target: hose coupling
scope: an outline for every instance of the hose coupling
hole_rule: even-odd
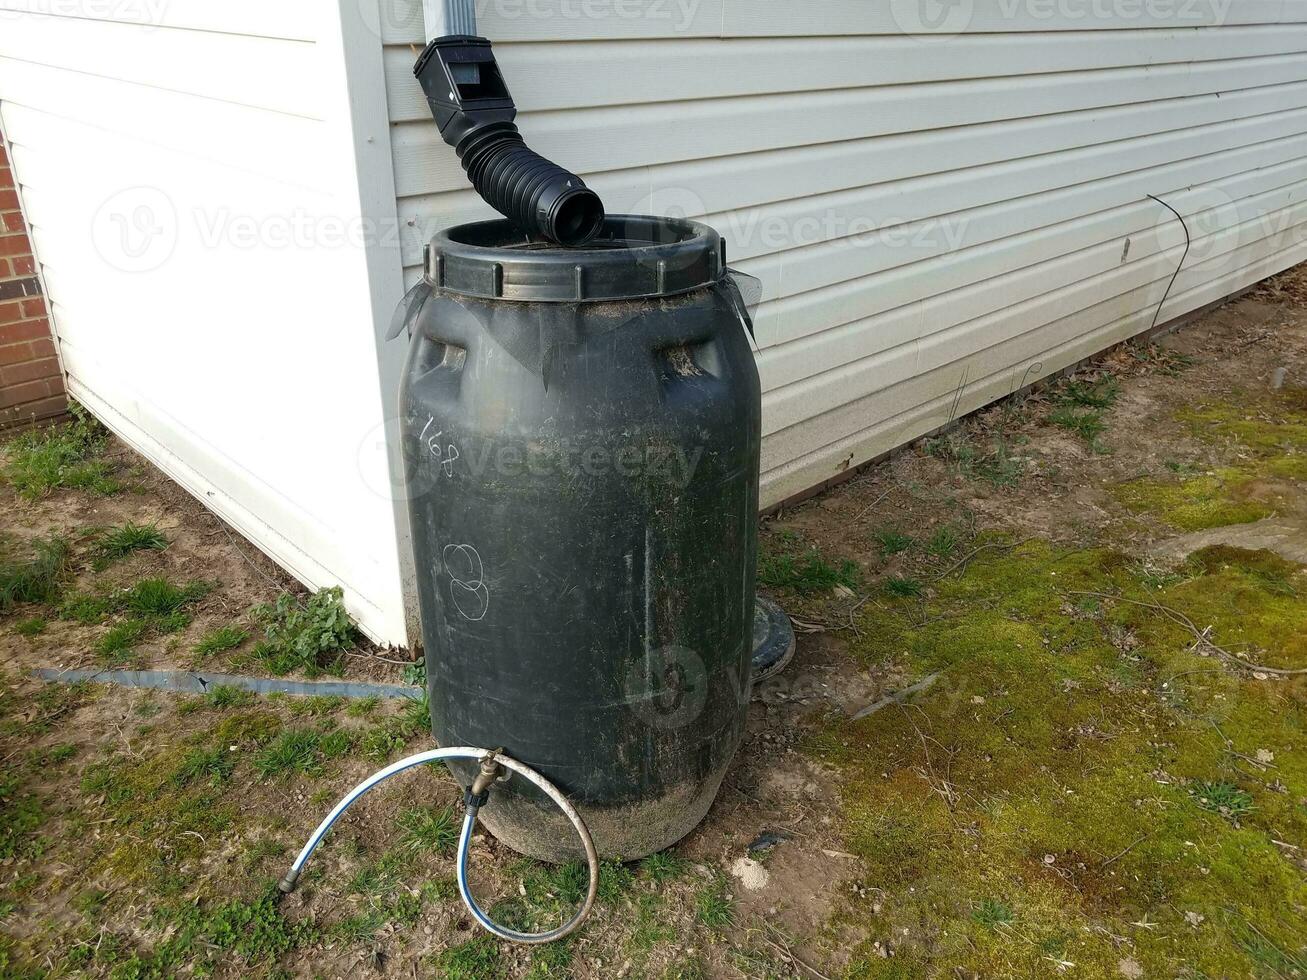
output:
[[[302,869],[298,868],[292,868],[278,883],[278,889],[283,894],[289,894],[295,890],[298,884]]]

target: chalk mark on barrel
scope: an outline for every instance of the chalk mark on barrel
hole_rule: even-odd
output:
[[[488,612],[489,592],[484,580],[484,569],[482,560],[476,548],[469,544],[453,544],[445,546],[442,552],[442,562],[450,577],[450,594],[453,605],[464,618],[473,622],[482,620]],[[460,562],[459,567],[455,568],[455,562]]]

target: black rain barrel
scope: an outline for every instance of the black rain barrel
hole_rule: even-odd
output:
[[[747,332],[752,328],[735,272],[726,269],[724,243],[713,229],[687,220],[612,215],[586,249],[564,249],[526,237],[505,220],[466,224],[437,235],[427,252],[426,277],[405,310],[412,340],[401,391],[407,481],[433,729],[438,744],[501,748],[552,780],[578,804],[602,856],[632,860],[675,844],[704,818],[743,736],[749,694],[755,593],[761,388]],[[497,839],[528,856],[558,862],[580,854],[562,817],[523,780],[497,786],[481,818]],[[453,767],[465,787],[475,773]]]

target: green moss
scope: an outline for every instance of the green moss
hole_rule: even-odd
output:
[[[837,719],[807,749],[839,772],[844,847],[860,857],[859,896],[836,919],[870,933],[851,965],[849,976],[1049,975],[1057,962],[1074,962],[1076,976],[1116,976],[1123,953],[1111,937],[1124,937],[1146,976],[1245,976],[1259,968],[1257,956],[1300,955],[1307,882],[1273,840],[1299,841],[1307,832],[1307,751],[1300,734],[1307,719],[1307,686],[1260,681],[1194,649],[1194,635],[1161,611],[1075,593],[1123,595],[1183,611],[1227,648],[1256,650],[1255,659],[1280,666],[1307,667],[1307,600],[1284,584],[1297,581],[1298,569],[1264,553],[1209,548],[1168,579],[1150,582],[1128,557],[1108,550],[1068,551],[1034,541],[1002,557],[981,556],[961,578],[941,581],[922,612],[906,606],[864,607],[856,653],[872,664],[892,653],[908,677],[941,676],[909,709],[887,708],[857,723]],[[1276,769],[1259,771],[1242,760],[1272,752]],[[1202,917],[1198,930],[1184,914]]]
[[[22,785],[17,775],[12,773],[0,776],[0,861],[7,861],[17,856],[26,856],[39,849],[37,832],[43,821],[43,808],[34,795]]]
[[[185,882],[174,873],[177,864],[201,855],[207,840],[216,839],[230,824],[236,810],[222,798],[208,781],[180,778],[188,766],[189,749],[176,747],[139,759],[116,757],[85,769],[81,789],[93,805],[103,811],[103,818],[113,820],[116,833],[95,840],[91,870],[108,872],[126,882],[155,888],[165,895],[177,892]]]
[[[1259,502],[1240,498],[1240,492],[1246,488],[1250,478],[1236,470],[1224,470],[1217,474],[1177,482],[1145,479],[1120,484],[1113,490],[1118,499],[1132,511],[1150,514],[1181,530],[1192,531],[1253,522],[1269,516],[1274,510]]]
[[[1307,452],[1307,414],[1294,394],[1299,388],[1259,397],[1244,397],[1238,402],[1212,402],[1195,409],[1183,410],[1176,415],[1179,420],[1188,424],[1194,434],[1208,441],[1234,441],[1264,457],[1274,457],[1286,454]]]

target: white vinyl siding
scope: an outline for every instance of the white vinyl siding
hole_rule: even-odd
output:
[[[614,212],[634,210],[700,216],[727,236],[732,264],[763,279],[765,300],[756,317],[764,395],[763,499],[774,504],[1134,334],[1217,300],[1307,257],[1307,0],[1114,4],[975,1],[965,32],[949,37],[904,35],[894,16],[905,4],[842,0],[813,5],[742,0],[630,4],[500,0],[481,4],[479,30],[493,40],[531,147],[582,173]],[[417,0],[382,0],[381,28],[405,271],[417,277],[422,243],[441,226],[490,216],[431,122],[410,68],[423,39]],[[1161,311],[1158,307],[1185,250],[1185,232],[1170,211],[1147,196],[1159,197],[1183,214],[1194,242]]]
[[[303,581],[317,587],[343,585],[350,610],[373,637],[403,643],[407,636],[395,521],[387,472],[368,244],[353,238],[363,222],[340,8],[317,0],[122,0],[82,3],[0,0],[0,113],[45,282],[70,391],[129,442]],[[153,258],[148,248],[171,241]]]

